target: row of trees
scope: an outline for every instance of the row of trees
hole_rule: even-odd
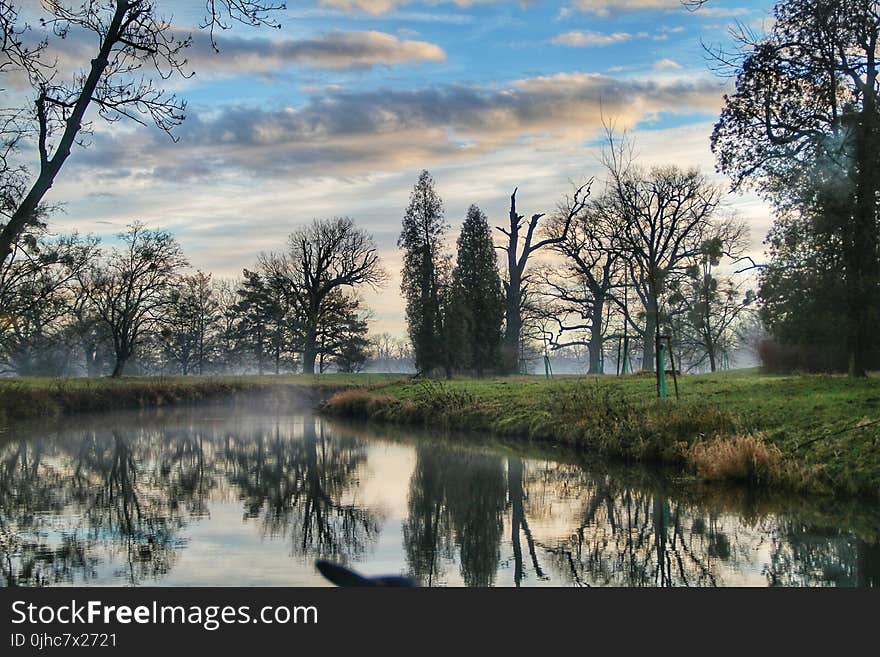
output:
[[[407,371],[412,359],[418,372],[465,372],[477,375],[520,371],[535,346],[560,353],[585,351],[591,373],[603,373],[608,343],[631,353],[641,350],[643,369],[654,369],[660,335],[670,335],[680,363],[715,370],[721,352],[732,347],[752,298],[735,279],[717,274],[722,258],[737,258],[747,243],[743,225],[717,215],[719,193],[699,172],[665,168],[643,171],[630,163],[626,143],[618,144],[610,133],[606,161],[609,174],[602,194],[590,197],[591,183],[580,186],[549,216],[534,213],[526,225],[516,207],[516,189],[512,195],[508,226],[498,228],[506,239],[496,246],[487,216],[475,205],[470,206],[458,238],[455,260],[446,252],[443,205],[426,170],[413,189],[399,242],[404,251],[403,283],[412,353],[405,342],[386,334],[371,340],[366,336],[370,314],[363,306],[357,290],[384,285],[386,278],[371,237],[346,217],[315,221],[291,234],[284,252],[264,254],[238,281],[216,280],[204,272],[186,273],[188,263],[177,241],[168,233],[133,223],[114,248],[103,250],[97,240],[76,235],[50,238],[43,223],[31,228],[0,269],[0,303],[5,311],[0,329],[0,354],[7,374],[121,374],[127,371],[197,373],[250,371],[358,371],[371,356],[377,369]],[[496,251],[508,256],[507,276],[501,277]],[[539,263],[529,259],[540,250],[548,255]]]
[[[699,172],[671,166],[647,170],[633,164],[631,144],[609,132],[604,161],[607,174],[601,194],[591,195],[593,180],[579,186],[549,216],[536,212],[526,223],[517,210],[517,189],[511,194],[509,224],[496,228],[505,236],[498,246],[493,241],[488,219],[476,205],[470,207],[459,236],[454,264],[443,243],[447,229],[442,204],[429,173],[423,170],[413,190],[398,244],[405,251],[401,286],[407,302],[407,320],[417,370],[422,373],[464,371],[480,376],[487,371],[517,373],[536,345],[546,351],[587,349],[590,373],[603,373],[608,343],[617,348],[618,371],[629,353],[641,352],[641,369],[652,370],[659,366],[659,344],[669,343],[686,368],[718,369],[724,353],[736,348],[748,323],[755,296],[730,265],[743,259],[749,241],[745,224],[719,211],[721,191]],[[505,276],[499,272],[497,250],[507,262]]]
[[[509,225],[497,228],[506,236],[501,248],[505,261],[502,372],[518,372],[530,340],[551,349],[586,345],[592,372],[602,371],[603,342],[616,339],[620,355],[640,351],[644,370],[659,367],[658,346],[668,340],[683,366],[717,368],[720,358],[741,340],[742,327],[768,329],[772,339],[763,341],[761,355],[767,365],[786,369],[845,370],[857,377],[880,364],[880,202],[880,67],[876,55],[880,36],[880,0],[786,0],[776,5],[769,32],[757,35],[744,28],[734,35],[738,46],[733,52],[713,52],[721,69],[736,78],[735,91],[727,96],[711,139],[719,170],[730,176],[735,190],[751,186],[774,206],[775,222],[767,238],[767,261],[759,265],[746,256],[747,233],[743,225],[719,215],[720,194],[700,173],[671,167],[646,170],[633,166],[626,147],[610,140],[605,159],[607,173],[603,195],[586,202],[583,187],[553,215],[533,214],[527,223],[516,211],[516,191],[512,194]],[[403,282],[411,300],[419,297],[412,290],[444,289],[441,206],[422,206],[434,215],[435,232],[420,244],[406,245],[411,257]],[[422,372],[441,366],[448,372],[457,365],[449,353],[419,344],[448,344],[452,329],[441,320],[442,294],[432,291],[434,326],[430,330],[410,312],[410,332],[416,352],[434,354],[418,364]],[[760,274],[758,294],[748,291],[728,266],[743,261]],[[419,249],[432,252],[435,277],[420,275],[431,284],[415,284]],[[530,265],[530,256],[540,250],[561,257],[564,265]],[[760,307],[760,323],[749,310]]]
[[[178,242],[169,233],[136,223],[120,236],[118,245],[105,251],[95,238],[74,235],[51,238],[42,224],[17,243],[0,272],[0,305],[4,310],[0,332],[0,357],[7,374],[122,374],[126,371],[198,373],[239,371],[274,372],[301,370],[308,373],[327,370],[358,371],[375,348],[367,337],[368,313],[357,294],[362,285],[380,286],[385,278],[371,237],[346,217],[315,221],[290,235],[286,252],[262,255],[253,271],[246,268],[240,281],[214,280],[208,273],[186,273],[187,261]],[[395,345],[395,352],[384,357],[401,360],[407,357],[405,346]]]

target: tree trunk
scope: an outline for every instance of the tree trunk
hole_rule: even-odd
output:
[[[121,356],[117,356],[115,363],[114,368],[110,376],[114,378],[120,377],[123,373],[124,368],[126,363],[126,357]]]
[[[643,344],[643,353],[641,369],[647,371],[655,371],[655,349],[654,347],[656,327],[656,313],[649,310],[646,314],[646,323]]]
[[[854,377],[866,377],[868,356],[871,344],[872,308],[876,300],[877,270],[877,244],[876,199],[880,185],[875,165],[876,155],[876,132],[879,128],[875,117],[876,107],[872,93],[865,95],[856,149],[856,164],[858,168],[856,208],[850,242],[847,246],[850,275],[847,331],[848,373]],[[871,61],[867,77],[874,79],[876,72]]]
[[[308,374],[315,374],[315,366],[317,355],[317,331],[313,328],[308,328],[304,339],[303,356],[303,373]]]
[[[710,370],[713,374],[716,370],[716,345],[712,335],[710,308],[709,301],[710,297],[708,289],[704,293],[705,312],[704,317],[705,326],[704,329],[705,345],[709,359],[710,365]]]
[[[91,67],[71,112],[65,122],[65,127],[53,156],[48,159],[48,153],[41,153],[41,163],[40,172],[35,182],[0,232],[0,262],[4,262],[11,252],[14,244],[28,224],[32,222],[36,216],[42,199],[52,186],[57,175],[68,157],[80,131],[82,123],[95,91],[109,62],[109,56],[119,37],[122,22],[128,9],[125,5],[119,3],[105,34],[97,56],[91,60]]]
[[[510,279],[508,284],[505,307],[505,316],[506,324],[502,351],[505,372],[509,374],[519,374],[519,357],[520,339],[522,327],[521,311],[521,281],[515,267],[509,274]]]
[[[504,371],[508,374],[519,374],[519,355],[522,326],[521,306],[522,298],[522,269],[518,260],[517,253],[519,242],[518,234],[520,222],[520,217],[516,211],[516,188],[511,196],[509,216],[509,232],[505,232],[508,238],[508,244],[506,248],[508,277],[505,304],[505,332],[502,347],[502,364]]]
[[[100,374],[97,361],[97,349],[93,341],[86,339],[82,339],[82,343],[87,375],[90,377],[97,376]]]
[[[604,367],[603,366],[602,351],[604,346],[603,331],[603,315],[602,317],[604,302],[597,299],[594,305],[592,325],[589,344],[589,374],[603,374]]]

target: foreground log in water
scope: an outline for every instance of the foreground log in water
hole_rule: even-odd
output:
[[[416,581],[408,577],[396,575],[387,576],[367,577],[338,564],[323,560],[317,560],[315,564],[317,568],[326,579],[338,586],[350,587],[355,586],[402,587],[417,587]]]

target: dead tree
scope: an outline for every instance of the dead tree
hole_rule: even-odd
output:
[[[585,207],[592,183],[592,179],[577,187],[571,199],[566,204],[566,212],[562,220],[562,231],[533,243],[538,225],[544,213],[533,214],[525,229],[525,236],[521,237],[524,215],[517,214],[516,203],[517,187],[510,196],[509,228],[495,227],[507,237],[507,244],[498,247],[506,253],[508,277],[504,282],[505,292],[505,319],[506,323],[503,347],[504,368],[507,373],[514,374],[518,372],[518,356],[522,325],[522,301],[528,282],[526,271],[529,259],[534,253],[546,247],[557,244],[565,240],[572,220]]]

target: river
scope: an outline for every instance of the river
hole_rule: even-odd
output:
[[[342,423],[302,413],[239,407],[208,406],[160,411],[85,415],[9,427],[0,437],[0,585],[309,586],[326,584],[313,567],[316,557],[344,562],[366,574],[408,573],[426,586],[875,586],[880,582],[880,512],[870,503],[760,495],[742,488],[702,487],[650,469],[590,463],[565,454],[488,443],[473,436],[446,437],[416,430]]]

